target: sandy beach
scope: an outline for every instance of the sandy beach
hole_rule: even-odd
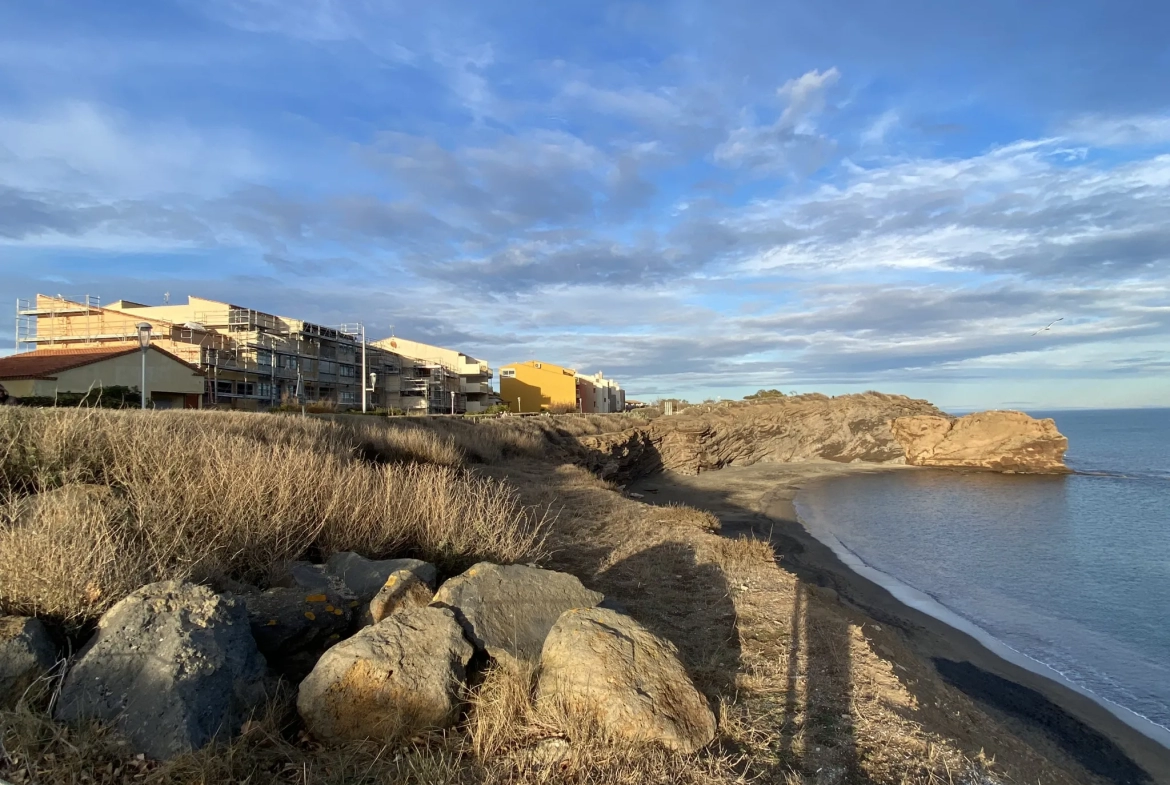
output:
[[[1052,780],[1091,783],[1170,783],[1170,750],[1146,736],[1088,696],[996,654],[976,638],[898,600],[888,589],[851,569],[826,545],[811,535],[798,518],[794,500],[802,487],[851,473],[881,471],[918,471],[902,467],[824,463],[797,463],[732,467],[695,476],[667,474],[641,480],[629,488],[652,504],[682,503],[710,511],[722,520],[724,537],[753,536],[771,540],[778,563],[836,605],[840,613],[861,626],[876,653],[895,664],[901,681],[918,697],[918,721],[968,747],[984,749],[1026,781]],[[1052,766],[1050,771],[1037,771],[1035,752]]]

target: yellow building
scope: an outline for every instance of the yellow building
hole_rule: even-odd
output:
[[[578,407],[576,371],[553,364],[531,360],[502,367],[500,371],[500,396],[513,412],[539,412],[546,410],[555,413],[577,411]]]
[[[39,350],[0,358],[0,382],[7,394],[15,398],[39,397],[53,398],[62,393],[86,393],[99,388],[123,387],[139,389],[142,382],[143,355],[138,346],[113,345]],[[154,408],[199,408],[204,391],[204,376],[198,369],[172,354],[152,345],[145,355],[147,396]]]

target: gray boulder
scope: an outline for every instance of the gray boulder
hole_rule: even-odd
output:
[[[377,623],[397,612],[408,609],[425,607],[430,604],[433,598],[433,590],[415,574],[408,570],[399,570],[391,575],[369,604],[362,617],[363,626]]]
[[[469,639],[499,663],[538,662],[548,632],[565,611],[576,608],[590,608],[602,601],[605,595],[585,588],[577,578],[569,574],[520,565],[504,566],[482,562],[442,584],[435,596],[432,604],[453,609]]]
[[[57,662],[56,650],[43,624],[35,618],[12,616],[0,616],[0,708],[9,708],[15,705],[36,680],[47,674]]]
[[[217,595],[206,587],[178,581],[169,581],[143,586],[112,607],[99,621],[97,632],[81,652],[65,680],[55,714],[59,721],[75,722],[92,718],[110,723],[126,736],[134,750],[162,761],[202,747],[214,738],[235,735],[251,712],[266,696],[266,664],[250,632],[245,603],[229,595]]]
[[[327,585],[321,589],[275,588],[242,596],[247,608],[251,631],[259,649],[273,669],[285,675],[299,679],[307,674],[322,651],[348,634],[353,613],[351,595],[341,593],[335,587]]]
[[[605,608],[569,610],[555,623],[543,646],[537,699],[581,720],[595,722],[611,736],[637,743],[654,742],[685,753],[695,752],[714,739],[716,721],[703,695],[693,686],[671,643],[657,637],[629,617]]]
[[[448,727],[457,719],[460,691],[466,677],[466,666],[475,650],[464,638],[460,627],[450,610],[429,607],[400,611],[328,650],[299,688],[297,707],[309,730],[320,740],[331,743],[370,739],[386,742],[424,730]]]
[[[372,600],[393,573],[405,569],[414,573],[433,590],[437,577],[435,565],[416,559],[371,560],[352,552],[341,552],[332,555],[325,566],[327,572],[338,577],[353,594],[360,605],[364,605]]]

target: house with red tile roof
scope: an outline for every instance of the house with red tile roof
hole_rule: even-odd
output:
[[[11,398],[52,397],[64,393],[85,393],[96,388],[121,387],[139,388],[142,383],[142,354],[137,345],[116,345],[45,349],[11,355],[0,359],[0,385]],[[199,408],[205,384],[204,374],[196,367],[152,344],[146,354],[146,395],[155,408]]]

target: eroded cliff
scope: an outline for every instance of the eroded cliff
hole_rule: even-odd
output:
[[[985,412],[954,419],[926,401],[873,392],[832,398],[821,395],[796,396],[765,403],[691,408],[678,415],[659,418],[626,431],[582,438],[583,462],[603,477],[621,482],[663,469],[690,475],[734,465],[764,462],[832,461],[976,468],[1025,472],[1065,472],[1062,458],[1068,443],[1051,420],[1036,420],[1021,412]]]

